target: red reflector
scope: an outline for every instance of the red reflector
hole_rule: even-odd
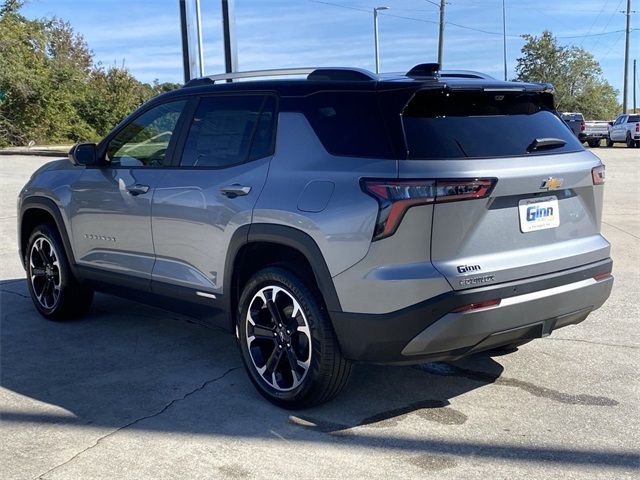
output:
[[[592,169],[592,176],[593,184],[596,185],[601,185],[605,183],[605,165],[601,165]]]
[[[501,300],[499,299],[490,300],[476,303],[469,304],[458,308],[451,311],[451,313],[458,313],[485,308],[496,306],[500,304]]]
[[[599,281],[601,281],[612,277],[612,274],[609,272],[605,272],[607,273],[603,273],[593,276],[594,280]]]

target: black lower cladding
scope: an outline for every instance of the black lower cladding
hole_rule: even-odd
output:
[[[330,315],[343,353],[349,360],[378,363],[416,363],[431,358],[417,356],[409,358],[401,354],[402,350],[415,336],[453,310],[471,304],[496,299],[503,299],[569,284],[611,272],[612,268],[612,259],[607,259],[580,267],[532,278],[462,291],[451,291],[397,311],[383,314],[363,314],[331,311]],[[449,358],[458,358],[477,349],[470,345],[467,349],[449,352],[445,355],[438,355],[438,360]],[[531,332],[523,331],[524,338]]]

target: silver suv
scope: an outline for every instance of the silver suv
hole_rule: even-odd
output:
[[[353,362],[404,364],[456,359],[483,350],[522,344],[568,325],[579,323],[605,302],[612,288],[610,246],[600,233],[605,166],[584,148],[556,112],[550,85],[504,82],[473,72],[439,72],[436,64],[422,64],[403,75],[375,75],[359,69],[307,69],[249,72],[197,79],[177,90],[152,99],[123,121],[99,144],[76,144],[67,160],[52,161],[36,172],[20,194],[18,208],[20,251],[34,305],[45,318],[63,321],[88,312],[94,290],[113,292],[164,305],[178,300],[182,312],[219,313],[234,334],[249,377],[260,393],[273,403],[288,408],[307,407],[333,398],[347,382]],[[263,77],[277,74],[278,79],[223,82],[232,77]],[[305,75],[302,79],[280,77],[287,74]]]

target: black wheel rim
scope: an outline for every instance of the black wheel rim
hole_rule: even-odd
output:
[[[51,242],[46,237],[42,236],[35,240],[29,253],[29,275],[32,289],[38,303],[44,308],[49,310],[54,308],[57,304],[60,298],[62,275],[61,276],[59,257]]]
[[[292,390],[299,386],[308,374],[312,353],[312,345],[310,329],[306,316],[293,294],[279,286],[271,285],[260,289],[251,300],[246,317],[245,339],[250,358],[256,373],[271,387],[282,392]]]

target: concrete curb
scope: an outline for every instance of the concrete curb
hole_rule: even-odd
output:
[[[68,150],[31,149],[17,150],[19,149],[0,149],[0,155],[18,155],[37,156],[60,157],[68,157]]]

